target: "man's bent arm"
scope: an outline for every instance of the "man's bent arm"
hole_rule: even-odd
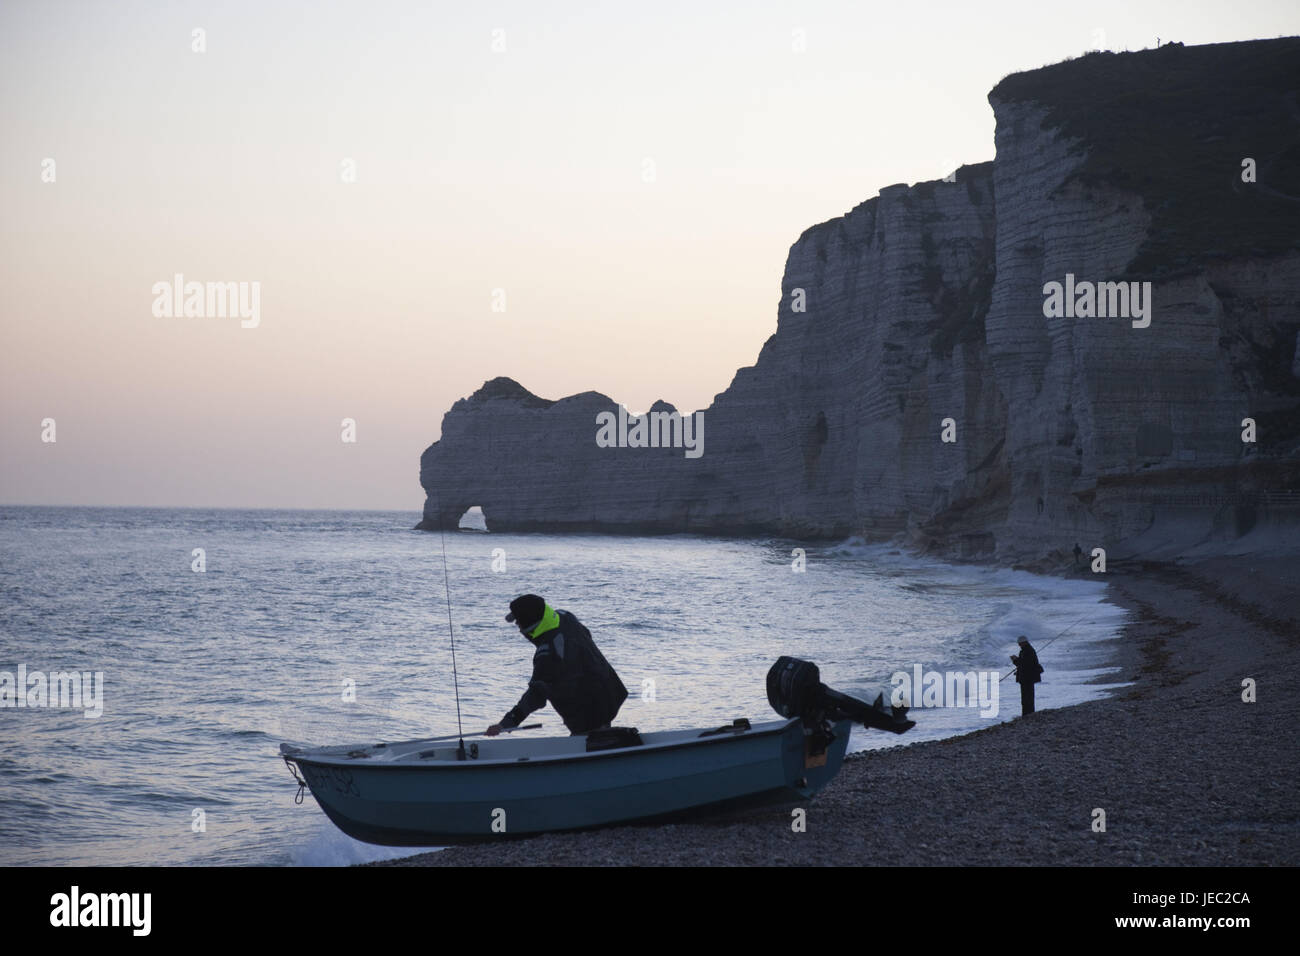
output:
[[[504,729],[518,727],[528,715],[546,705],[548,698],[545,689],[545,685],[535,680],[530,682],[529,687],[520,700],[505,716],[499,724]]]

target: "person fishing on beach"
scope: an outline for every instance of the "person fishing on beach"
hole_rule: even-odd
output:
[[[1016,665],[1015,678],[1021,689],[1022,715],[1027,715],[1034,712],[1034,684],[1040,682],[1043,669],[1038,660],[1036,652],[1025,635],[1020,635],[1017,640],[1019,645],[1019,654],[1010,656],[1012,663]]]
[[[627,689],[596,646],[587,628],[570,612],[553,608],[538,595],[524,594],[512,601],[505,620],[516,625],[522,634],[534,644],[533,673],[527,690],[519,701],[501,720],[487,729],[486,736],[496,736],[503,730],[517,728],[528,715],[549,703],[557,712],[573,736],[608,728],[628,695]]]

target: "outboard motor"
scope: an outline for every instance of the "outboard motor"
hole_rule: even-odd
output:
[[[824,748],[831,738],[831,723],[846,719],[874,728],[901,734],[915,726],[915,721],[906,719],[907,707],[885,707],[882,692],[872,705],[821,684],[818,666],[810,662],[783,655],[776,661],[767,674],[767,694],[770,705],[781,715],[788,718],[798,717],[819,738],[818,747]]]

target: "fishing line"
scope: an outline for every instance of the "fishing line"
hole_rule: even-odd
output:
[[[444,536],[440,505],[440,498],[435,488],[433,492],[435,503],[444,577],[450,643],[453,666],[454,689],[459,740],[458,759],[462,760],[466,759],[458,685],[458,675],[456,661],[450,595],[449,579]]]
[[[1044,649],[1087,618],[1090,614],[1085,614],[1042,646]],[[999,683],[1005,680],[1016,672],[1015,667],[1000,679]]]

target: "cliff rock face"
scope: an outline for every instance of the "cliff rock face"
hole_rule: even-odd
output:
[[[421,527],[452,527],[468,506],[481,505],[493,530],[585,530],[893,537],[954,557],[1019,560],[1099,545],[1117,553],[1222,545],[1256,527],[1291,521],[1300,433],[1300,201],[1286,193],[1300,182],[1300,41],[1295,39],[1088,57],[1005,79],[990,95],[997,123],[995,162],[959,169],[954,181],[888,187],[844,216],[808,229],[789,250],[775,335],[703,413],[703,455],[689,458],[680,447],[600,447],[597,416],[619,410],[616,401],[593,391],[550,402],[501,377],[454,405],[444,418],[441,438],[421,458],[421,481],[428,495]],[[1134,283],[1137,294],[1149,289],[1149,325],[1132,316],[1044,315],[1044,287],[1068,279],[1082,283]],[[1245,418],[1257,422],[1258,443],[1241,441]],[[1257,163],[1256,182],[1241,178],[1246,156]]]
[[[1277,193],[1300,182],[1300,120],[1295,89],[1300,86],[1300,41],[1284,40],[1186,49],[1176,44],[1138,55],[1100,54],[1004,80],[989,96],[996,115],[997,276],[986,324],[987,356],[1008,401],[1005,460],[1011,485],[1010,508],[997,533],[999,554],[1070,548],[1073,541],[1123,552],[1181,553],[1199,544],[1226,544],[1261,521],[1288,523],[1297,517],[1287,491],[1300,485],[1296,454],[1300,432],[1300,380],[1290,367],[1300,320],[1300,201]],[[1150,325],[1140,329],[1123,317],[1044,317],[1042,289],[1069,274],[1080,280],[1150,282]],[[1258,160],[1258,182],[1246,184],[1241,177],[1246,156]],[[1244,418],[1259,424],[1258,443],[1242,442]]]
[[[481,504],[491,529],[781,533],[805,536],[848,535],[868,524],[893,533],[907,529],[909,511],[925,514],[967,486],[969,473],[998,441],[1003,408],[992,376],[983,373],[982,320],[993,278],[992,164],[959,169],[955,182],[890,187],[844,216],[805,231],[789,254],[776,333],[766,342],[754,367],[739,370],[731,386],[703,411],[703,455],[691,459],[679,448],[598,447],[597,414],[619,409],[615,400],[592,392],[548,403],[509,379],[496,379],[453,407],[443,420],[443,436],[422,457],[421,480],[428,492],[424,526],[452,527],[468,505]],[[940,412],[979,420],[968,441],[938,449],[934,442]],[[537,468],[521,451],[541,445]],[[672,410],[660,402],[649,411]]]

